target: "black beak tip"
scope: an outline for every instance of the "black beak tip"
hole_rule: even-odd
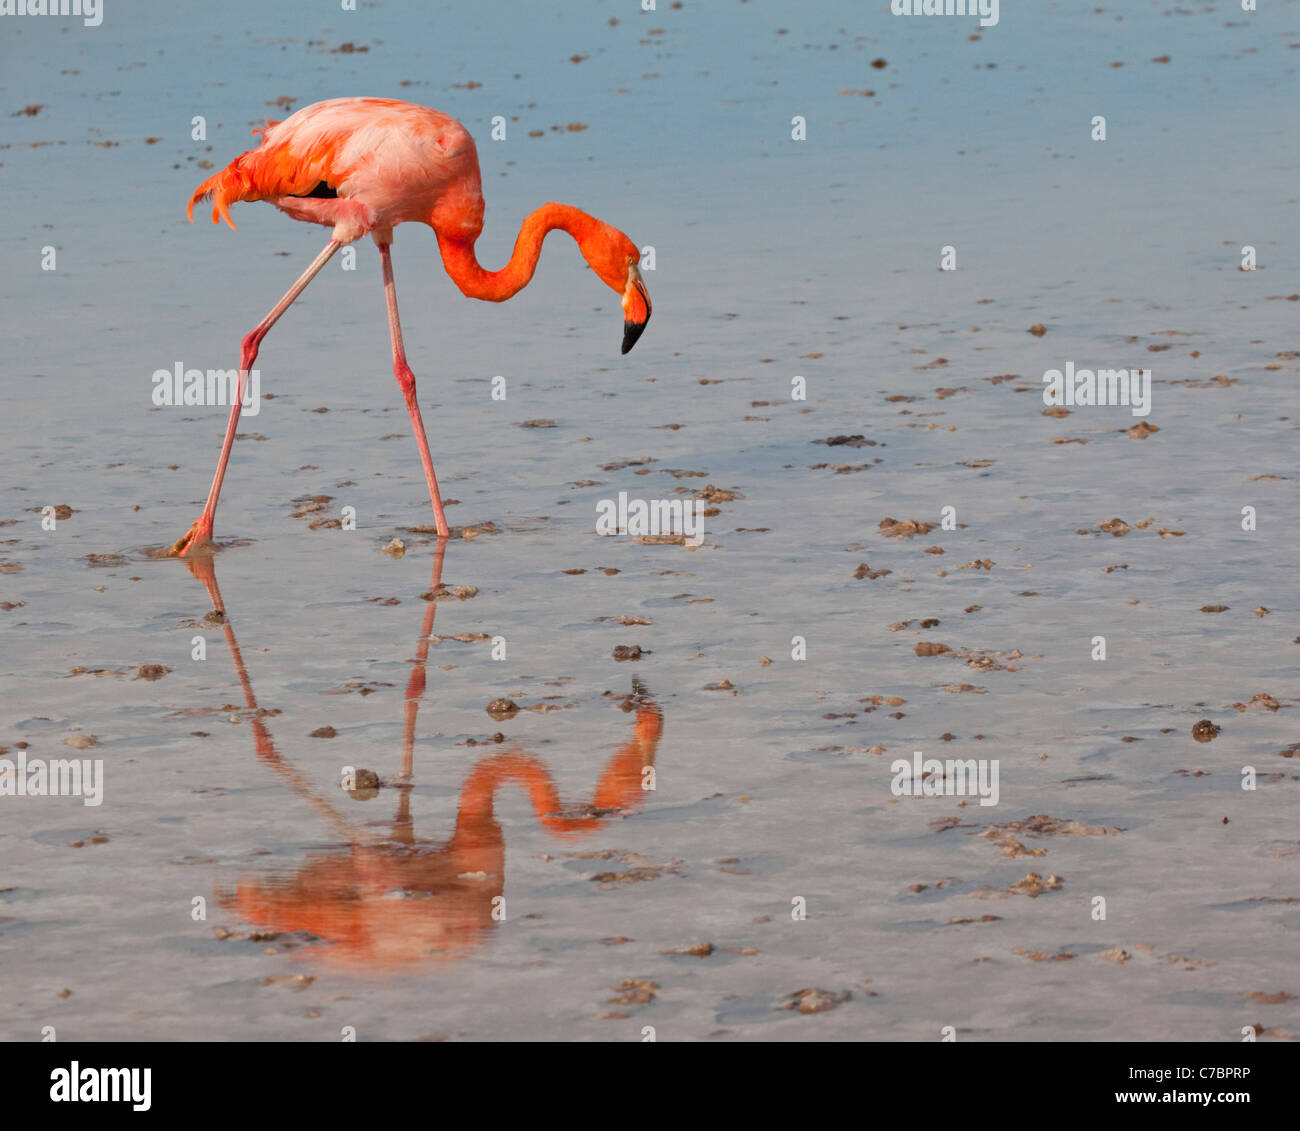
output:
[[[626,355],[634,346],[642,334],[649,320],[640,323],[624,320],[624,333],[621,350],[622,355]]]

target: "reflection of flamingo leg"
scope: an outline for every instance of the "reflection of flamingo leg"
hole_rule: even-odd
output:
[[[211,556],[186,558],[190,571],[203,582],[216,612],[220,613],[223,632],[242,688],[255,740],[255,750],[258,758],[281,774],[293,789],[321,814],[330,825],[348,841],[364,840],[365,836],[313,789],[304,776],[281,757],[263,720],[240,649],[221,597]]]
[[[418,640],[412,671],[405,694],[402,764],[399,780],[399,784],[409,784],[413,775],[413,756],[415,727],[419,704],[426,688],[426,668],[431,636],[438,602],[430,599],[426,604],[421,634]],[[430,592],[436,593],[440,586],[447,543],[445,539],[439,539],[435,548]]]

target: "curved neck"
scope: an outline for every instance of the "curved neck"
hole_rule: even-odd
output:
[[[505,301],[526,286],[533,276],[544,239],[548,232],[558,229],[567,232],[581,246],[601,222],[572,206],[549,202],[531,213],[524,221],[508,264],[500,270],[490,271],[483,268],[477,259],[474,246],[477,235],[467,238],[434,229],[446,272],[466,296],[487,301]]]

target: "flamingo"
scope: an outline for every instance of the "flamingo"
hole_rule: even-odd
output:
[[[329,242],[260,323],[242,339],[238,385],[211,488],[200,518],[166,553],[180,557],[211,544],[216,509],[251,369],[264,337],[338,249],[369,234],[379,248],[392,350],[393,370],[406,403],[426,480],[440,540],[449,534],[416,393],[415,379],[405,356],[391,261],[393,227],[403,222],[420,222],[433,227],[444,267],[454,283],[468,297],[500,303],[514,295],[531,281],[545,236],[556,228],[569,234],[596,275],[620,295],[624,319],[622,353],[626,354],[640,337],[651,314],[651,303],[639,269],[639,248],[623,232],[572,206],[548,202],[525,218],[508,265],[494,272],[480,266],[474,248],[483,226],[484,206],[478,157],[472,136],[461,123],[439,111],[399,100],[351,96],[314,103],[259,131],[261,143],[197,186],[186,210],[191,223],[196,202],[212,199],[214,224],[223,219],[234,229],[228,208],[234,202],[266,200],[294,219],[333,228]]]

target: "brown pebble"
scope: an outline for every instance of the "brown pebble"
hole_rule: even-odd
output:
[[[713,943],[706,941],[696,943],[668,949],[660,951],[666,955],[684,955],[698,957],[706,957],[712,954],[714,950]]]
[[[828,1011],[835,1008],[840,1004],[851,999],[851,991],[846,990],[839,994],[816,988],[807,988],[793,991],[777,1008],[788,1010],[796,1010],[804,1015]]]
[[[1015,894],[1022,894],[1034,899],[1044,891],[1059,889],[1063,881],[1059,876],[1053,874],[1048,876],[1045,881],[1039,873],[1031,872],[1020,880],[1011,885],[1009,890]]]
[[[380,776],[372,770],[357,770],[352,780],[356,782],[356,787],[352,792],[357,793],[372,792],[380,787]]]
[[[915,655],[925,657],[939,655],[952,651],[947,644],[936,642],[926,642],[922,641],[915,644]]]
[[[645,979],[625,978],[621,983],[613,987],[617,996],[607,999],[607,1004],[616,1005],[633,1005],[650,1004],[655,998],[660,987],[657,983]]]
[[[886,569],[871,570],[866,562],[861,562],[853,574],[855,579],[864,579],[873,580],[889,575],[893,571]]]
[[[1242,995],[1256,1004],[1265,1005],[1283,1004],[1296,999],[1297,996],[1286,991],[1271,992],[1255,991],[1250,991]]]
[[[486,708],[487,713],[499,720],[512,717],[520,710],[517,704],[507,698],[497,698],[490,702]]]

